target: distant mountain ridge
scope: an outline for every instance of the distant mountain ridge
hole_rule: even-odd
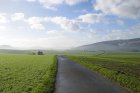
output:
[[[140,38],[136,38],[134,39],[129,39],[119,40],[105,41],[91,44],[78,47],[74,48],[73,50],[88,51],[98,51],[102,50],[107,51],[124,51],[133,52],[131,51],[136,52],[140,51]]]
[[[0,49],[13,49],[15,48],[9,45],[0,45]]]

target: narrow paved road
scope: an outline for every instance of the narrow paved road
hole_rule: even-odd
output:
[[[89,70],[82,66],[77,63],[73,62],[70,60],[61,56],[59,56],[58,59],[58,70],[56,82],[56,88],[54,93],[129,93],[127,92],[123,89],[116,85],[112,83],[108,80],[104,78],[95,72]]]

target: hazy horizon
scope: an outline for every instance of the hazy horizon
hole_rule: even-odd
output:
[[[29,49],[33,48],[52,49],[68,49],[79,46],[84,45],[90,44],[98,42],[110,40],[125,39],[140,38],[140,0],[2,0],[0,3],[0,45],[9,45],[18,48]]]

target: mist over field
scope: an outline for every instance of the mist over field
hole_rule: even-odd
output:
[[[0,93],[140,93],[140,0],[0,0]]]

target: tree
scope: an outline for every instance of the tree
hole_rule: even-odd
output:
[[[38,51],[37,55],[38,54],[39,55],[43,55],[43,52],[42,51]]]
[[[36,55],[36,53],[34,52],[32,52],[32,55]]]

